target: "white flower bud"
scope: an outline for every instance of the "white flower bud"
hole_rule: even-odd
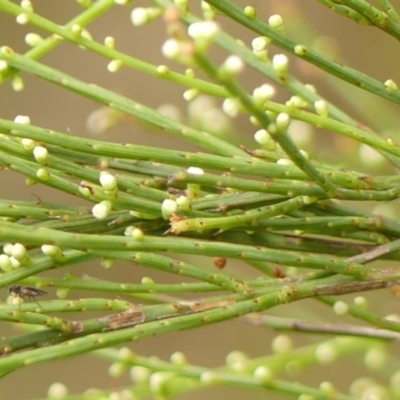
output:
[[[314,203],[314,202],[320,200],[316,197],[312,196],[302,196],[302,200],[305,205],[308,205]]]
[[[167,39],[169,40],[165,41],[162,47],[162,54],[167,58],[171,59],[175,59],[179,56],[181,51],[179,42],[175,39]]]
[[[218,374],[212,371],[207,371],[200,374],[200,382],[207,385],[214,384],[216,384],[220,382],[220,378],[219,378]]]
[[[14,52],[10,47],[6,46],[1,46],[0,49],[1,54],[6,57],[10,58],[13,57],[14,53]]]
[[[184,211],[189,211],[191,207],[190,205],[191,203],[189,199],[185,196],[179,196],[176,200],[176,202],[179,208],[180,209]]]
[[[330,344],[326,343],[323,343],[317,347],[315,353],[316,358],[319,363],[323,365],[325,365],[333,362],[336,358],[337,357],[337,353],[334,347]]]
[[[186,90],[183,95],[183,98],[187,101],[191,101],[195,99],[198,95],[199,93],[197,89],[193,88]]]
[[[225,360],[226,364],[230,367],[233,367],[235,364],[240,363],[244,364],[245,362],[249,360],[249,358],[247,354],[241,351],[235,350],[228,353]]]
[[[21,266],[21,262],[19,262],[16,258],[11,256],[9,259],[12,265],[12,268],[15,269],[19,268]]]
[[[257,37],[252,40],[251,45],[253,50],[257,52],[259,52],[265,50],[271,42],[271,41],[269,38],[261,36],[262,37]]]
[[[165,199],[162,204],[161,207],[161,211],[164,219],[168,219],[177,211],[178,207],[177,203],[174,200],[170,199]]]
[[[112,72],[116,72],[122,67],[123,63],[122,60],[116,59],[110,61],[107,66],[108,71],[114,73]]]
[[[167,75],[169,72],[169,68],[167,66],[163,65],[159,65],[157,68],[157,72],[161,75]]]
[[[367,367],[372,370],[382,370],[385,366],[387,359],[387,355],[384,349],[379,347],[373,347],[367,351],[364,358],[364,362]]]
[[[263,84],[263,85],[254,89],[253,94],[254,99],[257,104],[263,104],[274,96],[276,92],[274,87],[271,85],[267,84]]]
[[[49,399],[62,399],[68,396],[68,389],[64,384],[57,382],[55,382],[50,385],[47,392],[47,395]]]
[[[13,255],[12,254],[12,252],[13,244],[11,243],[5,243],[3,246],[3,250],[4,254],[8,255],[9,256]]]
[[[4,60],[0,60],[0,72],[2,72],[8,69],[8,63]]]
[[[38,34],[34,33],[29,33],[25,35],[25,43],[30,46],[33,47],[37,46],[38,45],[43,42],[43,38]]]
[[[29,11],[33,11],[33,7],[31,1],[29,0],[22,0],[21,3],[21,8],[23,8],[25,10]]]
[[[288,63],[289,61],[286,55],[282,54],[275,54],[272,60],[272,64],[273,68],[278,74],[282,74],[287,73],[288,69]]]
[[[161,8],[154,7],[150,7],[144,8],[139,7],[134,9],[133,9],[130,16],[132,24],[135,26],[142,26],[153,20],[163,13]]]
[[[317,93],[317,91],[314,85],[307,83],[309,84],[305,84],[304,86],[305,88],[313,93]]]
[[[260,366],[256,368],[253,373],[254,378],[255,378],[261,382],[269,382],[272,380],[273,376],[272,371],[268,368],[265,366]]]
[[[171,363],[178,366],[184,366],[188,365],[188,362],[186,357],[184,353],[179,351],[177,351],[172,354],[170,358]]]
[[[101,201],[100,203],[96,204],[92,207],[92,215],[97,219],[102,219],[106,218],[109,214],[111,210],[112,206],[110,201],[104,200],[106,201]]]
[[[196,41],[206,42],[208,43],[212,42],[220,30],[219,26],[216,22],[212,21],[201,21],[190,24],[188,28],[188,35]]]
[[[133,9],[130,16],[131,21],[134,26],[140,26],[144,25],[148,22],[148,18],[147,14],[146,9],[142,7],[138,7],[138,8]]]
[[[324,381],[320,383],[319,387],[322,392],[329,394],[331,394],[335,392],[335,389],[332,383],[328,381]]]
[[[368,303],[367,299],[363,296],[356,296],[353,301],[356,306],[363,309],[367,309],[368,307]]]
[[[100,174],[99,181],[104,190],[110,191],[115,190],[117,187],[117,181],[115,177],[111,174],[106,171],[102,171]]]
[[[255,7],[250,6],[246,6],[244,9],[244,14],[249,18],[254,19],[256,16],[256,12],[254,8]]]
[[[266,149],[271,151],[275,150],[276,146],[275,142],[274,141],[266,130],[262,129],[260,129],[254,134],[254,138],[257,143],[258,143]]]
[[[161,371],[162,372],[156,372],[152,373],[149,380],[149,384],[150,390],[154,393],[163,393],[165,384],[175,375],[173,373]]]
[[[107,36],[104,40],[104,45],[109,48],[114,49],[115,47],[115,41],[114,37],[110,36]]]
[[[83,29],[83,27],[81,25],[77,24],[73,24],[70,28],[70,30],[73,34],[75,37],[79,38],[81,36]]]
[[[290,122],[290,118],[288,114],[284,113],[280,113],[276,118],[276,125],[280,131],[286,131],[288,127]]]
[[[155,282],[152,278],[148,277],[143,277],[141,280],[141,284],[146,285],[151,285],[155,284]]]
[[[333,310],[335,314],[339,316],[343,316],[347,314],[349,309],[349,306],[343,301],[336,301],[333,306]]]
[[[49,180],[50,179],[50,175],[46,168],[39,168],[36,172],[36,177],[39,179],[43,181]]]
[[[280,15],[276,14],[269,17],[268,22],[271,27],[281,32],[283,31],[284,26],[283,22],[283,18]]]
[[[29,116],[25,116],[19,115],[16,118],[15,116],[14,122],[19,124],[26,125],[30,125],[31,122]]]
[[[400,315],[396,314],[389,314],[384,317],[384,319],[391,322],[400,323]]]
[[[303,45],[296,45],[294,49],[295,54],[299,56],[304,56],[306,54],[307,50],[307,48]]]
[[[233,55],[229,55],[223,64],[223,70],[231,75],[236,75],[243,71],[245,65],[243,61],[240,57]]]
[[[11,85],[14,91],[19,92],[23,90],[24,88],[24,82],[20,75],[16,75],[12,78],[11,83]]]
[[[109,373],[110,377],[115,378],[120,377],[125,371],[127,367],[126,363],[119,362],[115,362],[111,364],[108,370],[108,375]]]
[[[151,370],[145,367],[139,366],[135,366],[130,369],[130,377],[134,382],[138,384],[141,383],[146,383],[148,382],[151,375]]]
[[[144,239],[144,234],[142,230],[138,228],[134,228],[131,233],[131,235],[134,239],[139,241]]]
[[[49,257],[53,258],[57,257],[62,256],[62,252],[60,248],[58,246],[52,245],[46,245],[46,244],[41,246],[41,251],[46,255]]]
[[[299,96],[295,95],[294,95],[284,104],[290,107],[300,108],[304,108],[308,106],[308,104],[306,100]]]
[[[289,351],[293,346],[293,344],[291,338],[287,335],[282,334],[274,338],[271,344],[272,349],[274,353],[283,353]]]
[[[104,257],[100,260],[100,264],[103,268],[108,269],[114,266],[115,260],[111,258],[108,258]]]
[[[185,76],[192,79],[195,78],[195,73],[193,69],[191,68],[187,68],[185,71]]]
[[[42,146],[35,146],[35,147],[33,150],[33,155],[35,159],[39,164],[44,165],[47,163],[48,159],[48,152],[46,148]]]
[[[276,164],[284,166],[293,166],[295,165],[292,160],[284,158],[280,159],[279,158],[276,162]]]
[[[34,148],[36,144],[34,140],[28,138],[25,138],[21,139],[21,144],[24,149],[30,152],[33,151]]]
[[[17,15],[16,20],[17,23],[21,25],[24,25],[28,23],[30,19],[30,18],[29,14],[25,13],[20,13],[22,14]]]
[[[8,255],[4,254],[0,254],[0,269],[4,271],[5,272],[7,272],[13,269],[13,266]]]
[[[323,100],[319,100],[313,103],[316,111],[318,115],[325,117],[328,117],[328,111],[326,102]]]
[[[398,87],[396,83],[391,79],[389,79],[384,82],[384,86],[390,91],[398,91]]]
[[[20,261],[26,259],[28,255],[27,251],[24,245],[20,244],[21,243],[17,243],[13,245],[11,252],[11,256],[15,258],[16,260]]]
[[[223,102],[222,107],[223,111],[229,116],[232,117],[236,117],[238,114],[241,108],[241,104],[239,99],[237,98],[226,98]]]
[[[196,175],[200,176],[204,174],[204,170],[198,167],[190,167],[187,169],[187,173],[191,175]]]

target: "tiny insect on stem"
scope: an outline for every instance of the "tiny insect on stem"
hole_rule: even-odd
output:
[[[24,300],[28,299],[28,302],[32,300],[36,302],[41,309],[41,305],[37,302],[36,297],[39,296],[47,294],[48,293],[44,291],[34,287],[17,285],[13,285],[8,289],[9,293],[17,296],[23,299]]]

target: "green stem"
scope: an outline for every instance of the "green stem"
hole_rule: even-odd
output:
[[[345,81],[357,87],[372,93],[373,94],[384,98],[396,104],[400,104],[400,92],[387,90],[382,83],[373,79],[367,75],[338,63],[309,48],[300,56],[296,54],[295,47],[299,44],[289,39],[285,36],[262,21],[256,18],[250,18],[246,16],[242,9],[241,9],[228,0],[207,0],[207,2],[221,12],[237,22],[255,32],[261,36],[269,37],[276,46],[314,65],[320,69]]]

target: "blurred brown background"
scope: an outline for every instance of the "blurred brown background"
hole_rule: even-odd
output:
[[[251,5],[256,7],[258,16],[266,21],[271,14],[279,13],[283,16],[289,35],[301,43],[318,45],[324,50],[336,51],[336,56],[348,65],[383,81],[390,78],[400,83],[400,70],[398,66],[398,42],[374,28],[360,26],[336,15],[314,1],[295,0],[275,1],[236,1],[239,6]],[[141,355],[155,355],[167,360],[173,351],[182,350],[193,364],[208,366],[223,365],[226,355],[232,350],[241,350],[252,356],[270,354],[270,340],[275,335],[263,329],[249,326],[242,321],[232,321],[191,331],[166,335],[128,344],[131,349]],[[112,75],[106,68],[108,61],[64,42],[42,58],[42,62],[83,80],[95,83],[149,106],[156,107],[166,103],[177,105],[185,115],[188,106],[181,96],[185,88],[124,68]],[[33,77],[24,74],[25,90],[16,94],[7,81],[0,86],[0,118],[14,119],[16,115],[30,115],[32,124],[76,135],[89,136],[86,127],[86,119],[99,105]],[[108,363],[87,356],[79,358],[26,368],[16,372],[3,379],[0,391],[1,398],[9,400],[31,399],[44,397],[49,384],[58,381],[65,383],[73,394],[91,387],[110,389],[122,387],[130,382],[127,375],[115,380],[107,375]],[[159,51],[165,39],[165,28],[161,19],[139,29],[132,26],[129,15],[133,7],[150,6],[150,1],[135,1],[131,6],[114,7],[88,27],[94,39],[100,42],[107,36],[114,36],[117,49],[154,64],[166,64],[183,73],[184,68],[164,59]],[[347,112],[364,123],[373,124],[374,128],[387,131],[395,138],[398,133],[398,110],[382,101],[375,102],[372,96],[358,95],[359,103],[348,104],[343,100],[351,90],[348,85],[337,82],[334,86],[323,76],[305,64],[294,62],[291,68],[301,80],[314,84],[320,93],[339,105]],[[26,188],[23,177],[1,171],[2,187],[0,196],[4,198],[33,200],[32,194],[38,195],[43,201],[83,203],[77,199],[61,197],[55,191],[37,186]],[[176,148],[191,147],[133,124],[124,123],[102,136],[103,140],[146,144]],[[152,276],[156,281],[164,278],[151,271],[121,263],[107,272],[97,263],[77,267],[73,272],[75,276],[84,273],[100,278],[105,277],[117,281],[139,282],[142,276]],[[350,383],[360,370],[357,359],[340,372],[330,367],[313,368],[301,381],[316,386],[323,380],[333,380],[340,390],[347,390]],[[12,16],[0,12],[0,43],[5,44],[22,53],[28,50],[23,37],[28,31],[47,35],[34,27],[17,25]],[[63,25],[82,10],[73,0],[55,1],[32,0],[35,12]],[[265,393],[231,389],[213,388],[203,392],[186,394],[179,399],[239,399],[249,395],[252,399],[265,398]],[[271,311],[290,316],[299,315],[312,317],[321,313],[327,320],[328,309],[309,301]],[[381,303],[372,306],[382,315],[398,312],[399,303],[382,290],[372,296]],[[249,45],[254,35],[244,29],[234,27],[225,17],[219,17],[221,24]],[[251,140],[253,129],[244,118],[234,128],[243,134],[243,141]],[[258,74],[246,70],[246,86],[251,89],[265,82]],[[343,159],[352,154],[353,148],[348,149],[337,142],[329,141],[337,152],[343,151]],[[293,337],[297,345],[309,343],[310,338],[299,335]],[[380,110],[389,106],[390,118],[380,118]],[[318,32],[320,44],[313,43],[313,32]],[[241,268],[240,264],[229,263],[232,272]],[[393,5],[400,11],[400,0],[392,0]],[[287,397],[272,394],[270,398],[282,399]],[[321,152],[332,152],[331,148],[320,148]],[[0,297],[5,299],[8,293],[4,290]],[[286,99],[289,95],[282,93],[281,98]],[[281,50],[271,48],[272,54]],[[79,295],[95,296],[88,292]]]

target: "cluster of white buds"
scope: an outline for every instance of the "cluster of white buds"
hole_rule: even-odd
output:
[[[31,262],[29,254],[25,246],[19,243],[11,244],[13,243],[6,243],[3,247],[3,254],[0,255],[0,268],[6,272],[18,268],[22,266],[28,266]]]

